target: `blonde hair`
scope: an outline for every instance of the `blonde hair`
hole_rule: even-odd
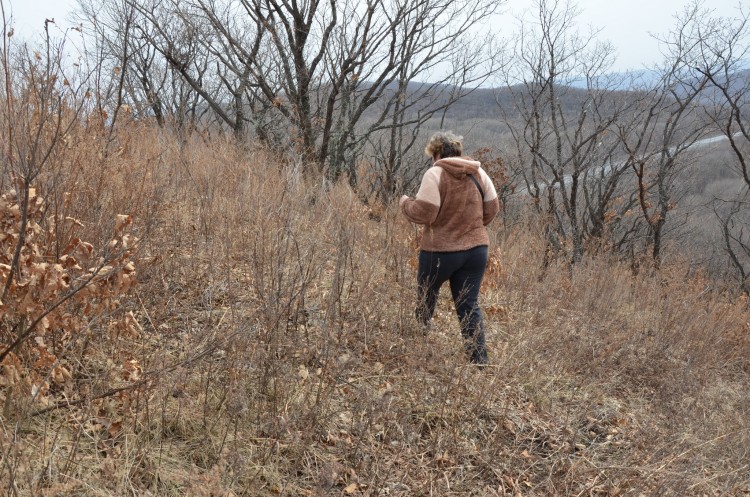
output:
[[[442,158],[461,156],[463,153],[463,137],[455,134],[450,131],[445,132],[437,132],[431,136],[425,148],[425,154],[431,157],[438,155]]]

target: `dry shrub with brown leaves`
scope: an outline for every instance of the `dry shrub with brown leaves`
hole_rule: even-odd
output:
[[[602,254],[573,268],[551,266],[542,273],[543,239],[540,223],[531,217],[511,226],[492,226],[492,255],[482,295],[492,365],[481,370],[467,364],[448,291],[441,297],[433,331],[425,337],[413,318],[415,288],[414,259],[416,230],[400,216],[395,205],[368,207],[343,183],[328,188],[320,178],[296,176],[280,158],[252,143],[246,149],[220,139],[182,141],[135,123],[119,131],[117,153],[99,154],[102,145],[80,148],[70,163],[98,181],[99,195],[88,195],[85,184],[69,188],[84,226],[107,212],[130,212],[140,239],[136,263],[138,285],[117,301],[138,334],[92,335],[77,357],[86,367],[71,375],[63,397],[72,401],[17,423],[5,412],[0,420],[0,479],[10,495],[304,495],[449,495],[506,496],[587,495],[743,495],[750,491],[746,449],[750,443],[748,387],[749,318],[746,303],[712,292],[703,278],[689,274],[677,256],[653,274],[633,275],[628,266]]]
[[[125,230],[131,221],[130,216],[121,215],[116,219],[115,234],[101,254],[93,245],[75,236],[75,227],[82,224],[74,218],[47,217],[46,202],[31,188],[26,210],[17,189],[0,195],[0,224],[3,233],[0,249],[0,278],[4,283],[0,305],[1,318],[0,325],[0,387],[0,400],[5,407],[4,414],[12,420],[11,407],[17,409],[16,416],[28,415],[27,409],[32,405],[48,405],[52,398],[60,399],[75,394],[72,374],[77,371],[77,364],[85,360],[80,349],[90,336],[94,323],[106,316],[111,317],[117,306],[116,299],[130,290],[136,281],[135,266],[130,259],[135,248],[135,239]],[[67,225],[66,231],[72,235],[62,247],[50,242],[50,234],[58,223]],[[137,325],[129,314],[120,320],[111,320],[110,325],[127,332]],[[26,218],[24,234],[19,233],[22,217]]]

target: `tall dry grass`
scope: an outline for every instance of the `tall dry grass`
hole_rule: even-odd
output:
[[[118,311],[134,316],[127,334],[102,319],[69,355],[74,384],[47,406],[27,405],[22,413],[4,412],[0,420],[0,481],[8,495],[269,495],[744,495],[750,492],[748,362],[750,322],[746,302],[712,293],[710,284],[678,261],[656,273],[633,275],[629,267],[603,255],[585,261],[571,273],[563,266],[541,271],[543,240],[536,220],[519,218],[513,226],[492,225],[492,257],[482,294],[492,366],[481,370],[467,364],[447,290],[439,304],[433,331],[425,338],[412,318],[415,292],[415,231],[392,206],[364,206],[344,183],[329,188],[315,178],[295,177],[279,158],[262,149],[195,137],[186,144],[165,133],[134,123],[122,129],[115,148],[104,134],[84,129],[59,157],[54,180],[47,176],[62,205],[84,224],[89,239],[105,238],[107,224],[115,213],[132,214],[140,240],[137,290],[118,301]]]

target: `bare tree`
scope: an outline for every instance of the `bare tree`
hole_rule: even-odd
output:
[[[154,118],[159,126],[174,125],[178,132],[190,131],[205,113],[205,108],[201,108],[197,92],[187,83],[176,69],[168,64],[156,49],[153,42],[160,34],[153,29],[147,32],[141,13],[125,0],[106,0],[97,2],[90,0],[79,0],[77,14],[86,35],[88,61],[96,75],[95,95],[100,114],[113,131],[117,121],[117,116],[124,109],[130,110],[139,119]],[[179,23],[172,19],[167,31],[179,44],[183,52],[196,54],[189,65],[193,77],[200,81],[208,71],[208,60],[196,46],[196,38],[179,31]],[[168,13],[160,9],[159,14],[169,20]]]
[[[356,160],[374,133],[383,131],[391,134],[386,171],[395,172],[398,155],[410,147],[411,139],[404,141],[406,135],[390,132],[421,123],[469,90],[492,71],[488,56],[475,41],[473,30],[496,9],[501,2],[486,0],[439,1],[371,0],[367,2],[317,0],[301,3],[276,0],[243,0],[234,4],[210,0],[136,2],[129,0],[146,24],[141,30],[160,54],[236,133],[242,136],[246,122],[253,121],[260,136],[274,123],[287,130],[288,143],[301,153],[306,169],[325,170],[332,181],[344,174],[356,185]],[[200,46],[216,62],[210,78],[196,79],[189,66],[193,53],[179,49],[179,41],[167,21],[180,22],[179,32],[195,36]],[[225,93],[212,93],[206,90],[208,84],[220,81]],[[436,84],[413,84],[434,74]],[[393,179],[386,179],[387,189],[393,189]],[[457,87],[461,89],[450,96],[449,90]],[[167,18],[160,12],[164,10],[171,12]]]
[[[703,96],[707,114],[714,127],[727,140],[734,159],[733,167],[739,182],[743,184],[737,196],[726,198],[715,198],[714,210],[719,220],[726,253],[737,276],[740,288],[745,294],[750,295],[750,216],[748,216],[750,196],[750,84],[750,13],[739,11],[736,18],[718,18],[705,11],[697,22],[691,39],[696,44],[694,64],[695,71],[708,82]]]
[[[621,239],[618,244],[633,246],[639,238],[645,240],[654,264],[658,267],[662,258],[665,231],[668,216],[679,200],[676,189],[677,177],[692,164],[691,148],[710,133],[700,99],[709,79],[693,70],[698,42],[696,35],[702,16],[700,5],[692,4],[676,17],[676,25],[661,42],[665,62],[649,71],[646,81],[633,87],[636,104],[633,108],[633,119],[628,122],[617,122],[615,128],[624,152],[624,163],[635,173],[635,187],[629,201],[623,205],[623,209],[637,208],[641,215],[635,218],[627,233],[637,234],[645,225],[646,235],[641,237],[634,236],[627,240]]]
[[[709,132],[700,99],[709,79],[693,71],[696,49],[699,45],[694,35],[701,12],[696,4],[687,8],[677,19],[677,26],[661,41],[665,58],[662,64],[641,74],[611,75],[614,53],[609,45],[597,42],[596,31],[581,35],[575,24],[577,12],[571,4],[553,0],[539,0],[534,23],[524,20],[512,58],[516,72],[510,73],[506,82],[509,87],[511,105],[498,94],[498,103],[516,145],[518,172],[525,182],[525,192],[532,198],[538,211],[546,216],[548,248],[544,262],[545,267],[556,253],[566,252],[572,264],[579,262],[586,251],[607,244],[635,257],[646,248],[657,267],[661,261],[668,215],[679,199],[676,179],[691,163],[690,149]]]
[[[614,60],[614,51],[611,45],[597,41],[595,32],[581,33],[575,23],[579,12],[571,3],[555,0],[538,0],[532,19],[524,18],[513,49],[505,82],[511,94],[509,109],[498,101],[505,121],[516,145],[517,163],[522,166],[518,173],[525,184],[524,192],[531,196],[537,209],[546,215],[548,248],[545,258],[545,266],[554,254],[565,249],[573,265],[583,258],[587,239],[601,237],[605,217],[626,166],[615,161],[619,143],[611,128],[633,104],[622,93],[618,78],[606,75]]]

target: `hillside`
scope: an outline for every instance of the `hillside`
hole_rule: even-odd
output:
[[[451,104],[446,114],[447,119],[452,120],[486,119],[497,120],[501,118],[503,111],[512,117],[517,113],[513,107],[513,95],[524,91],[519,85],[511,87],[479,88],[468,90],[467,94],[454,103]],[[585,89],[560,86],[559,91],[562,104],[565,109],[579,109],[586,96]],[[448,95],[458,93],[458,89],[445,85],[436,85],[429,94],[441,94],[443,98],[437,99],[436,104],[443,105],[448,101]],[[422,83],[412,83],[409,87],[411,98],[422,93],[430,85]]]
[[[475,89],[452,105],[446,114],[447,119],[451,121],[465,121],[474,119],[485,120],[500,120],[504,111],[511,119],[515,114],[513,103],[513,94],[524,91],[520,84],[511,87],[505,86]],[[644,70],[627,73],[608,74],[604,76],[616,90],[616,94],[625,98],[643,85],[650,87],[658,83],[657,74],[653,71]],[[574,81],[571,86],[559,85],[557,90],[561,105],[566,109],[577,112],[586,98],[586,90],[584,81]],[[728,87],[729,93],[736,93],[750,85],[750,69],[742,69],[731,74],[732,81]],[[721,96],[716,88],[709,86],[702,93],[700,101],[710,104],[721,101]],[[410,88],[411,94],[416,94],[426,86],[422,83],[411,83]],[[437,86],[436,90],[449,94],[457,90],[448,86]],[[722,86],[727,79],[722,76],[717,76],[716,81]],[[680,86],[675,89],[679,95]],[[440,101],[445,104],[445,98]]]
[[[81,223],[70,235],[87,241],[108,240],[116,214],[132,214],[131,234],[141,239],[133,256],[138,282],[76,330],[52,330],[19,353],[13,366],[4,362],[0,384],[0,478],[8,495],[91,496],[150,495],[238,496],[421,495],[529,496],[749,495],[750,487],[746,453],[750,440],[750,313],[746,302],[711,290],[707,280],[676,256],[658,272],[633,274],[630,267],[606,255],[593,256],[570,272],[564,263],[542,272],[539,266],[544,246],[539,220],[525,213],[491,225],[492,257],[481,298],[487,318],[491,365],[482,371],[466,364],[447,291],[439,305],[434,331],[424,337],[413,319],[415,287],[415,229],[400,216],[395,205],[363,205],[344,183],[324,190],[320,178],[296,178],[259,146],[248,152],[221,140],[181,142],[169,134],[134,123],[120,131],[116,153],[103,154],[109,143],[106,130],[84,124],[69,137],[79,145],[58,151],[54,181],[65,195],[65,214]],[[37,361],[43,342],[60,358],[53,365]],[[32,382],[46,377],[46,389]]]

